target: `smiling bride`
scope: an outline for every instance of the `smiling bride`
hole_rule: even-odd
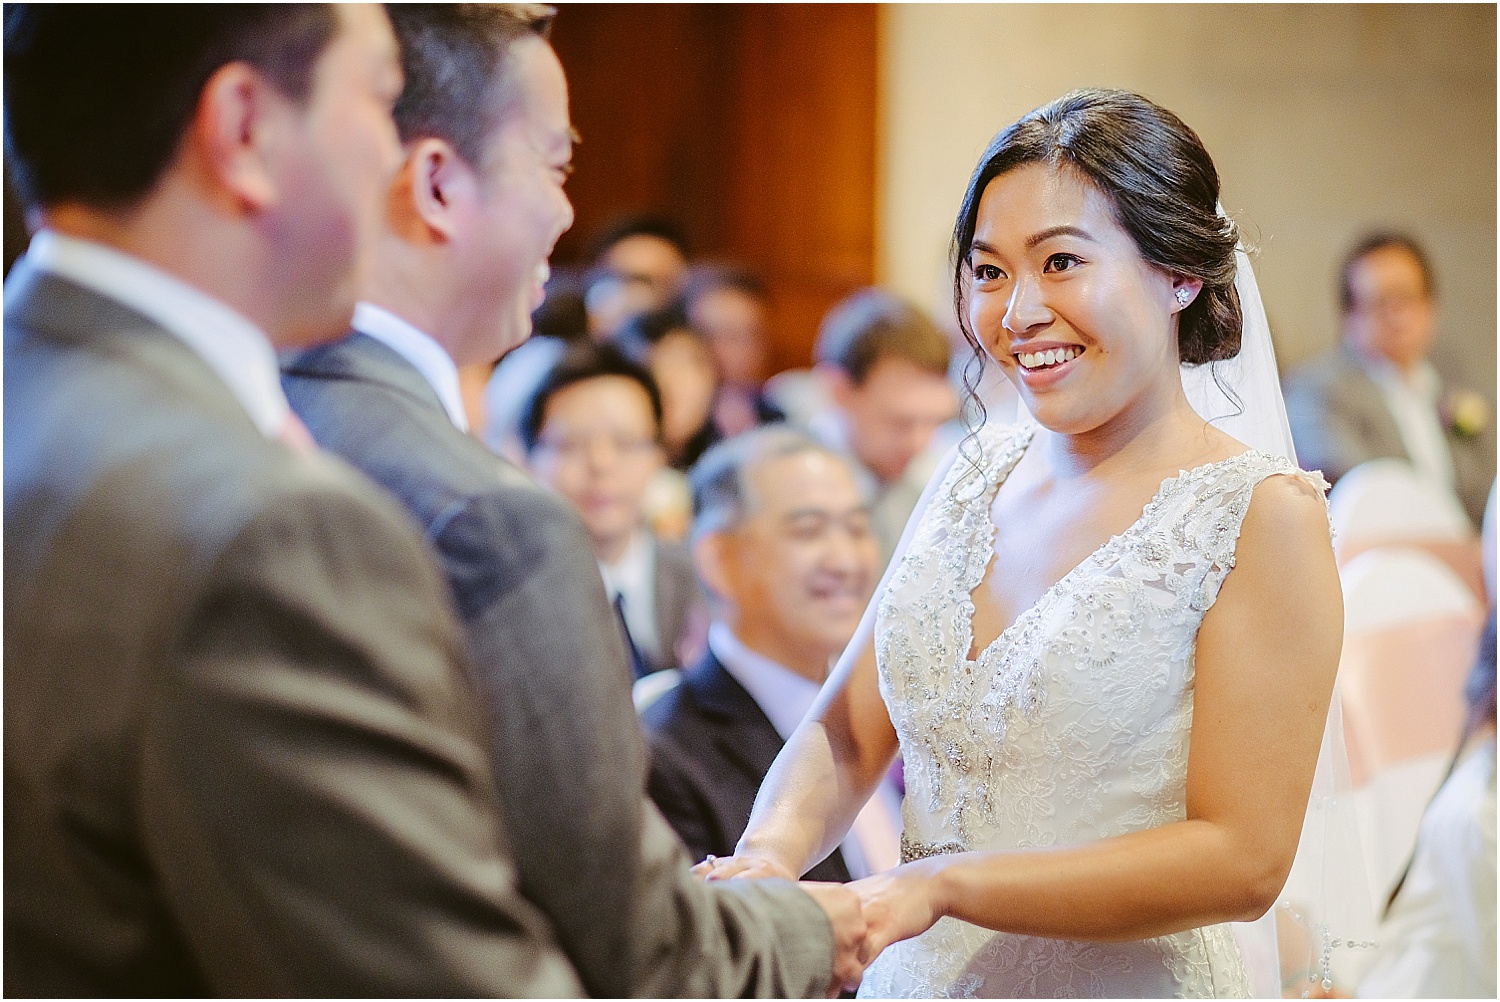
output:
[[[935,475],[865,620],[814,709],[772,767],[736,856],[707,863],[710,878],[802,873],[836,846],[900,748],[906,770],[903,865],[856,883],[870,926],[863,996],[1246,996],[1251,985],[1230,923],[1257,919],[1276,902],[1297,851],[1338,662],[1343,618],[1321,476],[1230,437],[1192,407],[1182,369],[1234,360],[1242,345],[1235,228],[1218,210],[1219,175],[1197,136],[1172,113],[1131,92],[1077,91],[1032,112],[997,135],[972,176],[955,229],[955,296],[965,337],[1014,383],[1032,419],[1015,426],[980,426]]]

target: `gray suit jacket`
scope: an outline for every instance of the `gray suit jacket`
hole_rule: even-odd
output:
[[[657,632],[662,648],[661,656],[648,666],[652,671],[680,667],[676,653],[676,645],[686,631],[693,606],[702,604],[701,593],[688,550],[683,544],[669,540],[657,539],[655,543],[656,553],[654,591],[655,613]]]
[[[433,390],[418,371],[384,344],[357,332],[342,342],[307,351],[284,366],[284,382],[293,405],[320,444],[351,461],[398,497],[423,525],[441,560],[465,625],[493,725],[496,775],[514,839],[522,889],[549,917],[590,993],[597,996],[779,996],[821,994],[832,975],[832,933],[819,907],[797,888],[777,881],[706,885],[689,875],[689,860],[675,835],[645,795],[645,750],[630,698],[631,673],[622,639],[581,524],[567,504],[452,425]]]
[[[580,985],[536,910],[517,893],[462,651],[438,574],[408,519],[361,478],[330,457],[297,456],[263,437],[225,387],[181,341],[122,305],[21,263],[5,285],[4,670],[4,974],[6,994],[83,996],[550,995],[578,993]]]
[[[1295,370],[1283,383],[1290,426],[1300,462],[1306,469],[1319,469],[1333,483],[1358,464],[1377,458],[1410,459],[1396,423],[1379,388],[1358,356],[1343,345]],[[1496,471],[1493,434],[1464,439],[1447,430],[1447,441],[1454,468],[1457,494],[1476,526],[1480,523]]]

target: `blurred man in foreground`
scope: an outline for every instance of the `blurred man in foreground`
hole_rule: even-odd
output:
[[[388,112],[402,81],[392,30],[378,6],[81,7],[8,5],[5,10],[6,150],[44,228],[5,285],[5,993],[28,996],[574,995],[582,988],[536,910],[518,894],[457,628],[432,561],[402,512],[341,463],[313,453],[278,386],[274,350],[338,336],[353,306],[357,269],[399,150]]]
[[[406,83],[394,113],[406,156],[389,192],[372,272],[347,340],[303,353],[284,367],[288,396],[320,444],[350,461],[402,500],[435,546],[466,631],[492,729],[494,770],[512,831],[521,888],[551,919],[560,943],[594,997],[818,995],[855,971],[863,918],[843,888],[801,889],[784,881],[724,890],[695,881],[679,841],[644,796],[644,747],[630,699],[631,668],[581,523],[565,502],[469,437],[458,387],[458,367],[492,361],[529,336],[531,312],[541,303],[551,249],[574,217],[562,185],[570,170],[573,142],[563,70],[547,39],[553,10],[535,5],[393,5],[389,10],[401,47]]]

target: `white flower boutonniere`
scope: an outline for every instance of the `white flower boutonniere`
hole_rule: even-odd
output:
[[[1488,427],[1491,417],[1490,408],[1485,398],[1472,390],[1458,389],[1446,394],[1440,409],[1443,422],[1447,430],[1458,438],[1475,438]]]

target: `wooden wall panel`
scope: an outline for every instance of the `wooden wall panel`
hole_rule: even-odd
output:
[[[584,138],[569,189],[579,216],[573,231],[558,245],[557,262],[583,261],[592,236],[621,215],[644,211],[660,212],[680,221],[699,256],[742,261],[766,277],[772,297],[773,368],[806,365],[820,318],[837,299],[873,280],[877,85],[876,8],[872,5],[575,5],[560,7],[553,40],[569,76],[573,117]]]

